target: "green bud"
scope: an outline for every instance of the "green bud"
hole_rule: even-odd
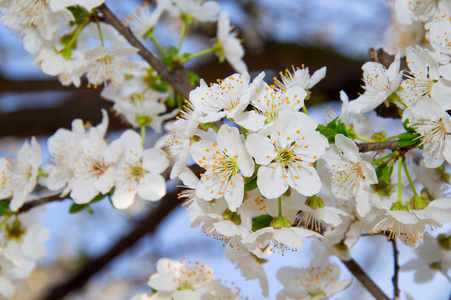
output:
[[[407,205],[403,205],[403,204],[399,202],[396,202],[392,205],[391,210],[392,211],[409,211],[409,209]]]
[[[315,210],[319,208],[325,207],[324,206],[324,204],[321,198],[315,195],[311,197],[308,197],[305,203],[306,205]]]
[[[139,114],[136,118],[136,121],[142,126],[146,126],[151,124],[152,122],[152,118],[148,116],[140,115]]]
[[[7,235],[9,239],[19,239],[25,234],[26,228],[22,228],[21,226],[21,222],[16,218],[12,224],[10,225],[12,226],[6,225],[6,227],[5,227]]]
[[[430,268],[436,270],[441,271],[442,269],[442,264],[439,262],[434,262],[430,264]]]
[[[224,212],[222,216],[224,219],[229,220],[236,224],[236,225],[240,225],[241,224],[241,220],[240,216],[237,212],[233,212],[229,210],[228,210]]]
[[[449,236],[448,236],[445,234],[440,234],[437,238],[438,241],[441,247],[449,251],[450,249],[451,251],[451,235]]]
[[[273,219],[272,223],[272,227],[278,229],[285,227],[289,227],[288,228],[292,226],[291,222],[285,217],[277,217]]]
[[[425,193],[422,193],[422,197],[418,196],[415,196],[411,198],[410,202],[409,202],[411,207],[416,210],[423,209],[427,207],[429,202]]]

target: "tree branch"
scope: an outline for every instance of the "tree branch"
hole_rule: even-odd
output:
[[[389,300],[389,299],[384,293],[371,279],[357,263],[352,259],[350,261],[346,261],[342,260],[343,263],[348,269],[373,296],[378,300]]]
[[[18,211],[17,213],[23,213],[28,211],[35,207],[49,203],[54,202],[60,202],[69,198],[65,197],[63,198],[60,198],[59,194],[55,194],[53,195],[41,198],[37,200],[25,203]]]
[[[57,285],[41,299],[48,300],[52,300],[63,299],[67,294],[80,288],[89,281],[91,277],[101,270],[117,257],[147,234],[155,232],[158,226],[180,202],[177,198],[177,190],[165,196],[160,202],[158,207],[150,212],[132,231],[121,238],[107,251],[95,258],[87,262],[81,270],[66,281]]]
[[[391,141],[376,142],[370,143],[356,143],[361,153],[366,152],[378,150],[390,149],[394,150],[397,149],[401,151],[399,152],[405,152],[412,149],[416,147],[415,145],[408,146],[404,147],[400,147],[398,143],[398,140],[393,140]]]
[[[400,299],[399,298],[400,293],[399,286],[399,274],[400,268],[398,260],[398,255],[399,253],[397,249],[396,240],[394,239],[392,239],[393,248],[394,262],[394,274],[392,279],[394,288],[394,300]]]
[[[168,82],[180,94],[185,98],[189,98],[189,92],[193,89],[182,67],[171,70],[167,69],[158,58],[147,49],[134,35],[128,26],[128,25],[122,23],[111,11],[104,3],[98,9],[103,15],[103,21],[111,25],[123,36],[124,36],[131,45],[139,49],[138,54],[156,70],[163,80]]]

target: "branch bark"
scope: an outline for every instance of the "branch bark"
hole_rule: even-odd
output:
[[[384,293],[371,279],[357,263],[352,258],[350,261],[346,261],[342,260],[343,263],[348,269],[373,296],[378,300],[389,300],[389,299]]]
[[[415,145],[404,147],[400,147],[398,143],[398,140],[391,140],[393,141],[388,141],[369,143],[356,143],[361,153],[366,152],[378,150],[391,149],[393,150],[397,149],[401,151],[399,152],[405,152],[416,147]]]
[[[393,248],[394,262],[394,274],[392,280],[394,288],[394,300],[398,300],[400,295],[399,284],[399,274],[400,268],[398,260],[398,255],[399,253],[397,249],[396,240],[394,239],[392,239]]]
[[[185,98],[189,98],[189,92],[193,89],[182,67],[171,70],[167,69],[162,63],[159,58],[150,52],[134,35],[128,26],[128,25],[122,23],[111,11],[104,3],[98,9],[103,15],[103,21],[111,25],[123,36],[124,36],[131,45],[139,49],[138,54],[156,70],[163,80],[171,84],[177,92]]]
[[[126,250],[134,245],[139,240],[147,234],[155,232],[158,226],[180,202],[177,198],[177,190],[165,196],[161,201],[158,207],[150,212],[132,231],[121,238],[107,251],[95,258],[87,262],[81,270],[66,281],[57,285],[41,299],[46,300],[53,300],[62,299],[68,294],[84,286],[91,278],[93,276]]]
[[[18,211],[19,214],[22,213],[26,212],[30,210],[35,207],[39,206],[53,202],[60,202],[69,198],[66,197],[62,198],[60,198],[59,194],[55,194],[53,195],[41,198],[38,200],[30,202],[25,203]]]

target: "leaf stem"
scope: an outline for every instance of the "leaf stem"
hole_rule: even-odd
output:
[[[146,129],[145,127],[147,126],[143,125],[141,127],[141,132],[142,146],[144,149],[145,145],[145,133]]]
[[[216,47],[211,47],[213,48],[208,48],[206,49],[191,55],[183,59],[182,57],[181,62],[183,64],[190,60],[213,52],[216,51]]]
[[[383,157],[372,162],[371,163],[372,165],[376,165],[379,164],[379,163],[384,161],[395,156],[399,155],[399,152],[397,151],[393,151],[392,153]]]
[[[402,160],[402,163],[403,167],[408,179],[415,196],[419,197],[419,195],[416,190],[413,182],[411,178],[410,174],[408,170],[408,168],[405,162],[405,160]]]
[[[281,195],[278,199],[278,217],[283,217],[282,210],[282,199]]]

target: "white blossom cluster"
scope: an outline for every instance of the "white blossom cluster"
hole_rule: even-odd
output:
[[[308,268],[280,268],[278,277],[285,289],[278,294],[278,299],[326,299],[347,288],[352,280],[339,281],[340,269],[328,259],[330,254],[346,261],[351,259],[350,249],[358,243],[362,235],[383,235],[416,249],[418,258],[404,265],[403,270],[415,270],[418,283],[430,280],[437,271],[449,277],[451,248],[449,233],[432,236],[433,230],[451,222],[451,200],[446,190],[451,178],[446,170],[451,162],[451,92],[450,1],[395,1],[398,21],[404,24],[423,22],[428,45],[398,49],[390,66],[368,61],[363,66],[364,93],[350,102],[344,90],[340,93],[342,112],[321,125],[309,115],[305,103],[311,97],[310,89],[326,76],[326,67],[321,68],[310,76],[308,67],[287,70],[268,85],[263,71],[252,79],[243,60],[244,50],[230,26],[229,18],[214,1],[157,0],[153,9],[146,3],[128,18],[128,24],[137,37],[152,40],[162,53],[164,63],[182,64],[200,55],[215,52],[221,61],[225,59],[239,72],[210,85],[201,79],[198,87],[191,91],[182,111],[174,109],[177,98],[172,87],[148,64],[133,58],[139,49],[125,45],[127,41],[112,26],[102,22],[97,9],[104,1],[65,0],[61,1],[2,0],[0,4],[1,21],[23,38],[24,46],[33,56],[44,73],[58,77],[62,84],[80,86],[84,75],[91,86],[106,85],[100,95],[114,102],[114,108],[133,128],[141,128],[141,135],[129,128],[114,140],[107,140],[108,116],[104,110],[101,124],[91,126],[78,119],[73,121],[71,130],[61,128],[46,141],[52,161],[43,164],[40,147],[35,138],[25,142],[14,158],[0,158],[0,295],[10,297],[13,292],[12,280],[26,277],[45,253],[43,245],[49,234],[30,213],[21,211],[25,205],[39,198],[42,187],[74,200],[74,205],[85,207],[107,196],[116,209],[128,209],[137,198],[158,202],[166,193],[165,170],[170,167],[170,179],[180,178],[186,188],[179,196],[185,200],[192,228],[201,226],[202,231],[226,245],[226,257],[240,268],[246,278],[259,280],[263,295],[268,296],[268,282],[262,265],[273,252],[296,251],[304,246],[304,238],[312,238],[315,249],[323,249],[326,256],[317,255]],[[132,299],[238,299],[239,291],[220,284],[208,266],[161,259],[148,283],[156,292],[152,295],[138,294]],[[179,50],[188,26],[193,22],[216,22],[217,38],[213,47],[198,54],[182,55]],[[164,14],[183,23],[180,45],[166,53],[154,38],[153,30]],[[367,114],[382,105],[391,106],[398,114],[399,135],[387,137],[385,132],[374,132]],[[149,127],[158,133],[163,133],[163,123],[179,115],[177,119],[168,125],[170,133],[152,147],[145,147],[145,128]],[[397,140],[398,145],[366,151],[362,142],[383,143]],[[405,53],[408,70],[401,67],[401,53]]]

